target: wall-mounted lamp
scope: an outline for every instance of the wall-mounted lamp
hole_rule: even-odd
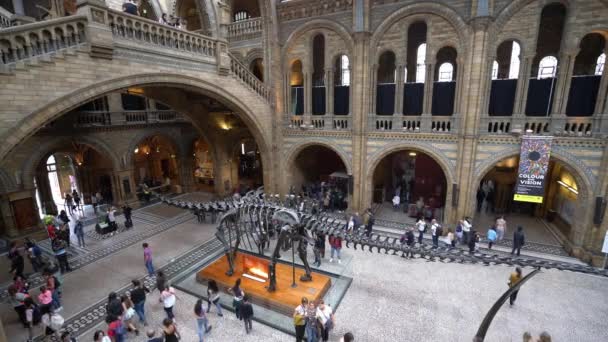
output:
[[[139,152],[139,148],[137,147],[134,149],[134,153],[137,154]]]
[[[244,155],[245,153],[245,144],[243,143],[241,143],[241,154]]]
[[[414,157],[418,154],[415,152],[411,152],[410,151],[409,156]]]
[[[558,180],[557,183],[562,186],[564,187],[571,192],[578,195],[578,190],[567,184],[560,180]]]

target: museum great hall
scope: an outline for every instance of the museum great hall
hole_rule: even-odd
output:
[[[527,256],[605,269],[605,238],[608,228],[608,69],[604,67],[608,50],[608,0],[137,0],[137,15],[127,13],[123,0],[0,0],[0,238],[7,253],[11,242],[33,237],[51,257],[51,244],[45,249],[45,217],[70,209],[65,195],[74,191],[82,198],[82,215],[89,247],[72,247],[70,260],[84,269],[99,259],[107,267],[123,253],[141,262],[141,241],[158,239],[154,251],[164,243],[174,247],[159,252],[158,265],[178,263],[182,254],[200,245],[200,258],[209,255],[216,223],[199,224],[189,210],[148,200],[148,189],[185,201],[216,201],[262,188],[266,196],[329,205],[309,195],[331,184],[340,200],[331,199],[332,216],[348,221],[348,216],[373,212],[377,233],[397,237],[420,216],[440,221],[445,235],[467,216],[483,237],[500,214],[508,221],[507,235],[496,247],[510,253],[516,226],[524,226]],[[404,264],[397,257],[383,256],[387,261],[364,260],[359,252],[344,247],[344,265],[328,264],[329,294],[340,304],[333,341],[352,330],[357,341],[401,340],[400,328],[380,329],[390,309],[359,326],[355,318],[364,303],[366,285],[375,284],[374,261],[393,267],[409,267],[421,277],[450,268],[452,264]],[[135,228],[107,239],[95,231],[100,198],[107,208],[133,206]],[[495,277],[500,288],[469,324],[475,329],[490,306],[505,290],[509,270],[458,265],[460,277],[442,279],[436,290],[442,297],[449,282],[472,284],[462,273],[493,272],[478,277]],[[93,297],[81,305],[61,312],[70,324],[134,277],[126,274],[75,296],[79,286],[73,285],[73,298]],[[524,156],[536,161],[524,147],[526,139],[544,140],[542,181],[535,191],[522,194]],[[418,331],[407,341],[471,340],[474,331],[459,332],[454,322],[449,333]],[[252,342],[293,340],[280,326],[254,323]],[[2,320],[8,341],[26,341],[26,334],[10,309],[2,308]],[[490,332],[487,341],[519,340],[527,327],[516,318],[508,318],[514,331]],[[600,297],[578,295],[584,303],[605,301],[605,277],[588,281]],[[195,277],[175,276],[175,287],[197,297]],[[586,340],[555,321],[551,326],[560,340]],[[568,272],[557,271],[548,281],[568,288],[587,275],[573,273],[567,281],[555,280]],[[105,325],[95,318],[86,329],[69,328],[84,340],[92,340],[90,329]],[[606,317],[608,309],[604,304],[590,312],[580,309],[571,315]],[[212,322],[215,327],[209,341],[230,341],[213,335],[238,329]],[[608,337],[589,323],[583,330],[590,341]],[[453,320],[449,312],[436,313],[432,321]],[[181,321],[193,320],[190,303]],[[64,278],[87,278],[77,270]],[[8,274],[1,279],[4,293],[10,281]],[[143,264],[134,268],[138,277],[144,274]],[[406,329],[418,329],[411,320]]]

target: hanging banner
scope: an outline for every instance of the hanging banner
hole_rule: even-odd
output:
[[[551,146],[552,142],[552,137],[529,136],[524,136],[522,141],[519,164],[518,177],[515,189],[514,200],[523,202],[542,203],[544,194],[545,180],[549,164]]]

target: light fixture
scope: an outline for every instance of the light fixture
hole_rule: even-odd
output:
[[[415,152],[409,152],[409,156],[414,157],[418,154]]]
[[[557,183],[562,186],[564,187],[571,192],[578,195],[578,190],[569,185],[564,182],[560,180],[558,180]]]
[[[134,151],[135,155],[136,154],[139,152],[139,148],[137,146]]]
[[[244,143],[241,143],[241,154],[244,155],[245,153],[245,147]]]
[[[526,131],[525,132],[529,134],[534,132],[533,131],[532,129],[526,129]]]

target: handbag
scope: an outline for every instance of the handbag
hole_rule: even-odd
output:
[[[130,319],[134,316],[136,312],[135,312],[134,308],[131,307],[127,309],[125,315],[125,319],[129,320]]]
[[[299,326],[304,325],[305,323],[305,316],[301,315],[295,315],[294,318],[294,325]]]

